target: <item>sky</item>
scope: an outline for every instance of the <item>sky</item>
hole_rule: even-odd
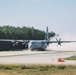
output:
[[[18,27],[17,26],[21,27],[24,26],[29,27],[33,27],[37,29],[44,30],[45,32],[47,25],[49,28],[49,32],[53,31],[57,34],[62,35],[72,35],[70,36],[75,35],[76,37],[76,0],[0,0],[0,26],[4,26],[8,25],[10,26],[14,26]]]

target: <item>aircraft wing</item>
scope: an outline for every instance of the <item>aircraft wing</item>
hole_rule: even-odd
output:
[[[62,41],[59,40],[55,41],[50,41],[47,43],[59,43],[57,44],[61,46],[61,43],[72,43],[76,42],[76,41]]]
[[[52,40],[48,42],[51,43],[56,43],[60,44],[63,43],[67,43],[76,42],[76,41],[62,41],[61,38],[59,39],[56,38],[56,41],[52,41]]]
[[[47,43],[59,43],[57,42],[63,43],[67,43],[76,42],[76,41],[50,41]]]
[[[18,40],[6,39],[0,39],[0,41],[12,42],[16,41],[19,42],[23,42],[27,40]]]
[[[13,43],[13,46],[17,45],[19,45],[17,44],[21,42],[23,46],[24,45],[27,46],[29,42],[29,40],[18,40],[6,39],[0,39],[0,41],[5,42],[9,42]]]

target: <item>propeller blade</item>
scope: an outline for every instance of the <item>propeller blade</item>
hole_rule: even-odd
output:
[[[61,41],[61,38],[58,40]]]
[[[56,38],[58,45],[57,43],[57,47],[59,44],[61,47],[61,38],[59,39]]]

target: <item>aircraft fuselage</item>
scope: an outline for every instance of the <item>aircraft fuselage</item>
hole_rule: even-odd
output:
[[[29,48],[32,50],[36,50],[34,49],[39,50],[45,50],[47,46],[48,45],[44,42],[37,40],[39,41],[35,40],[37,41],[30,41],[29,46]]]

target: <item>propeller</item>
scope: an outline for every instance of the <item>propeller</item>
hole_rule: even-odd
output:
[[[25,41],[21,44],[24,45],[26,46],[24,47],[27,47],[29,42],[29,40],[25,40],[27,41],[23,40]]]
[[[62,46],[61,45],[62,41],[61,43],[61,38],[59,39],[56,38],[58,45]]]
[[[49,46],[49,43],[50,39],[48,39],[47,42],[47,46]]]
[[[14,41],[13,44],[13,46],[18,45],[19,42],[18,41]]]
[[[13,37],[14,40],[10,42],[13,43],[13,46],[18,45],[19,42],[17,40],[18,37],[14,38],[16,37]]]

